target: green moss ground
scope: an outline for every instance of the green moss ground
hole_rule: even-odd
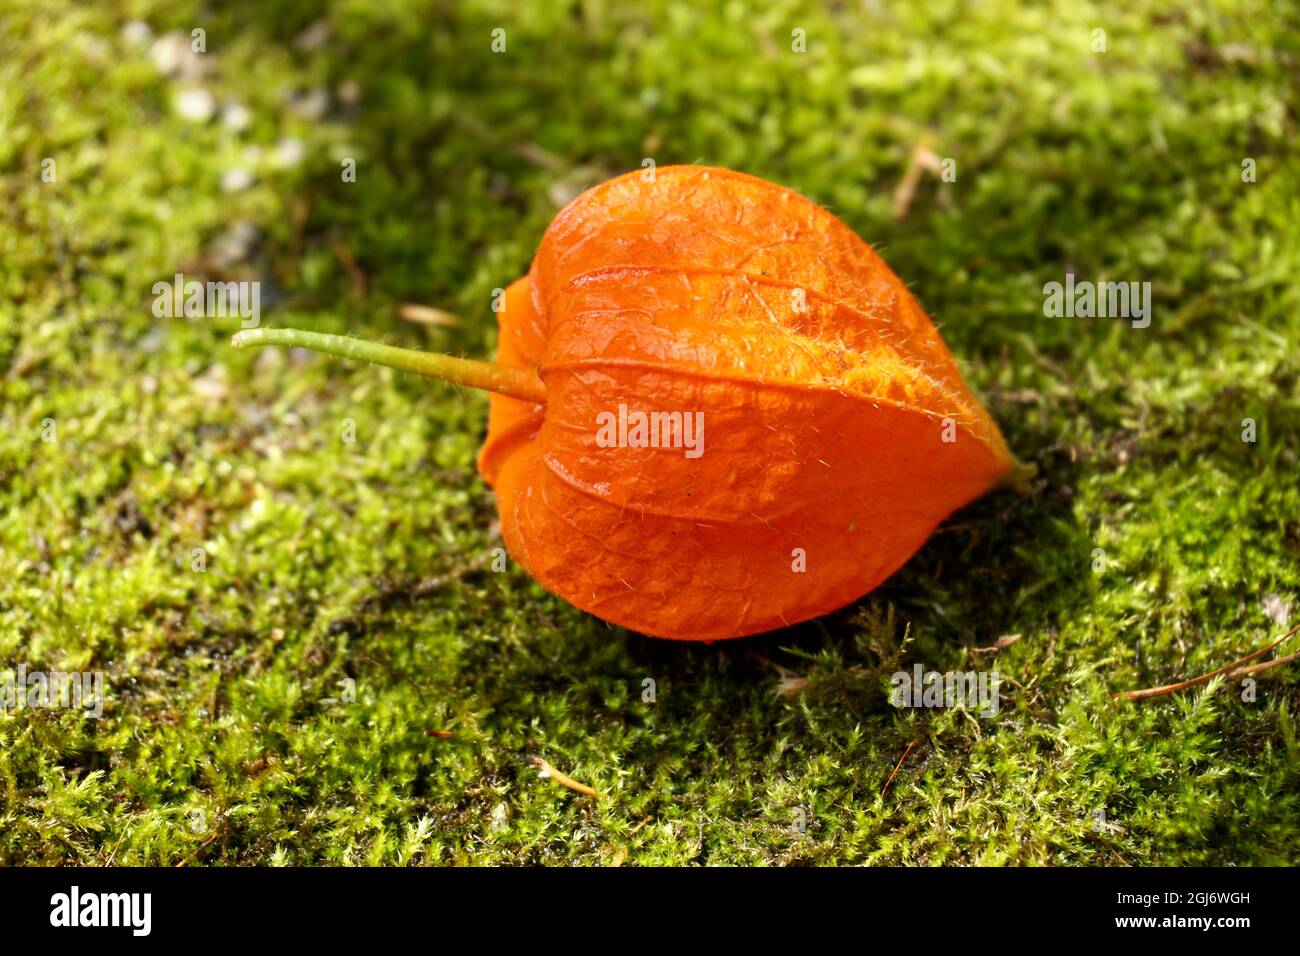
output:
[[[976,3],[337,3],[320,15],[288,3],[0,2],[0,668],[106,670],[111,693],[100,721],[69,711],[0,712],[0,860],[12,863],[687,863],[1294,864],[1300,856],[1299,664],[1262,675],[1252,702],[1234,682],[1141,704],[1110,702],[1108,693],[1202,674],[1282,634],[1280,607],[1300,595],[1300,318],[1296,125],[1300,16],[1278,2]],[[1019,454],[1042,471],[1031,495],[996,494],[956,515],[896,577],[856,606],[789,631],[729,644],[684,647],[611,628],[546,594],[515,567],[493,574],[494,502],[472,466],[487,414],[483,396],[325,358],[230,350],[231,320],[153,318],[151,286],[175,274],[261,280],[264,325],[299,325],[480,356],[493,347],[492,292],[523,272],[559,201],[644,159],[728,165],[795,187],[827,205],[878,248],[930,311]],[[207,30],[204,88],[251,111],[246,130],[181,119],[171,102],[178,85],[122,34],[131,19],[165,32]],[[917,662],[936,669],[996,668],[1004,677],[1002,711],[990,721],[951,711],[897,711],[886,703],[889,673]],[[1043,317],[1041,286],[1070,270],[1081,278],[1152,282],[1153,324]],[[956,183],[926,175],[904,220],[891,219],[892,193],[924,131],[958,164]],[[397,318],[402,302],[431,304],[464,317],[453,330]],[[608,794],[594,801],[539,777],[533,754]],[[241,166],[255,175],[250,187],[224,193],[221,177]],[[809,681],[783,697],[774,663]],[[324,43],[296,42],[320,18],[331,27]],[[325,115],[313,119],[313,90],[332,93]],[[808,53],[789,52],[792,29],[806,30]],[[342,158],[357,159],[357,183],[341,183]],[[1092,29],[1107,30],[1107,52],[1091,52]],[[493,28],[506,29],[507,52],[490,51]],[[1257,421],[1258,441],[1242,442],[1242,419]]]

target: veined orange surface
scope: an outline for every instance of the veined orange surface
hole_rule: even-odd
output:
[[[478,469],[496,491],[504,540],[512,556],[547,589],[605,620],[659,637],[710,640],[759,633],[831,612],[878,586],[916,551],[944,517],[1010,476],[1015,464],[994,421],[968,389],[932,322],[881,258],[833,214],[788,189],[726,169],[680,166],[620,176],[579,196],[549,225],[529,273],[505,290],[497,363],[539,375],[546,388],[544,404],[495,393]],[[600,441],[600,422],[638,413],[702,415],[703,444],[697,457],[667,440],[652,446]]]

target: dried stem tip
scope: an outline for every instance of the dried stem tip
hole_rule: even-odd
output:
[[[512,368],[489,362],[395,347],[352,337],[290,329],[258,329],[241,330],[232,337],[232,346],[238,348],[272,345],[302,348],[346,358],[361,360],[464,386],[491,391],[536,404],[545,404],[547,397],[546,388],[536,371]]]

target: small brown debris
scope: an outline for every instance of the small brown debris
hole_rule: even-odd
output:
[[[531,761],[540,768],[542,778],[551,777],[563,786],[578,793],[589,796],[598,797],[603,796],[593,788],[577,781],[560,771],[539,756],[533,756]]]
[[[407,303],[400,306],[397,315],[406,320],[432,326],[452,327],[460,325],[460,319],[453,314],[433,307],[412,303]]]
[[[971,651],[976,654],[996,653],[1009,647],[1021,640],[1022,635],[1018,633],[1014,634],[1009,634],[1000,636],[993,645],[981,647],[972,647]]]
[[[894,193],[893,218],[897,222],[905,218],[910,208],[924,171],[938,172],[942,167],[941,158],[933,152],[934,134],[927,130],[914,147],[908,166]]]
[[[803,691],[809,683],[809,678],[799,674],[753,651],[749,651],[750,656],[762,664],[774,670],[780,678],[774,694],[779,698],[792,696]]]
[[[895,776],[908,756],[919,742],[920,738],[916,738],[910,742],[894,768],[882,789],[881,798],[883,799],[889,788]]]
[[[357,297],[363,299],[367,297],[368,286],[366,276],[357,263],[346,241],[340,236],[335,235],[332,240],[331,247],[344,270],[349,277]]]

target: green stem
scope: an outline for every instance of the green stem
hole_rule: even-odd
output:
[[[240,331],[231,338],[235,349],[268,345],[304,348],[337,356],[365,361],[460,385],[488,390],[536,404],[544,404],[547,399],[546,387],[536,371],[512,368],[489,362],[395,347],[352,337],[290,329],[257,328]]]

